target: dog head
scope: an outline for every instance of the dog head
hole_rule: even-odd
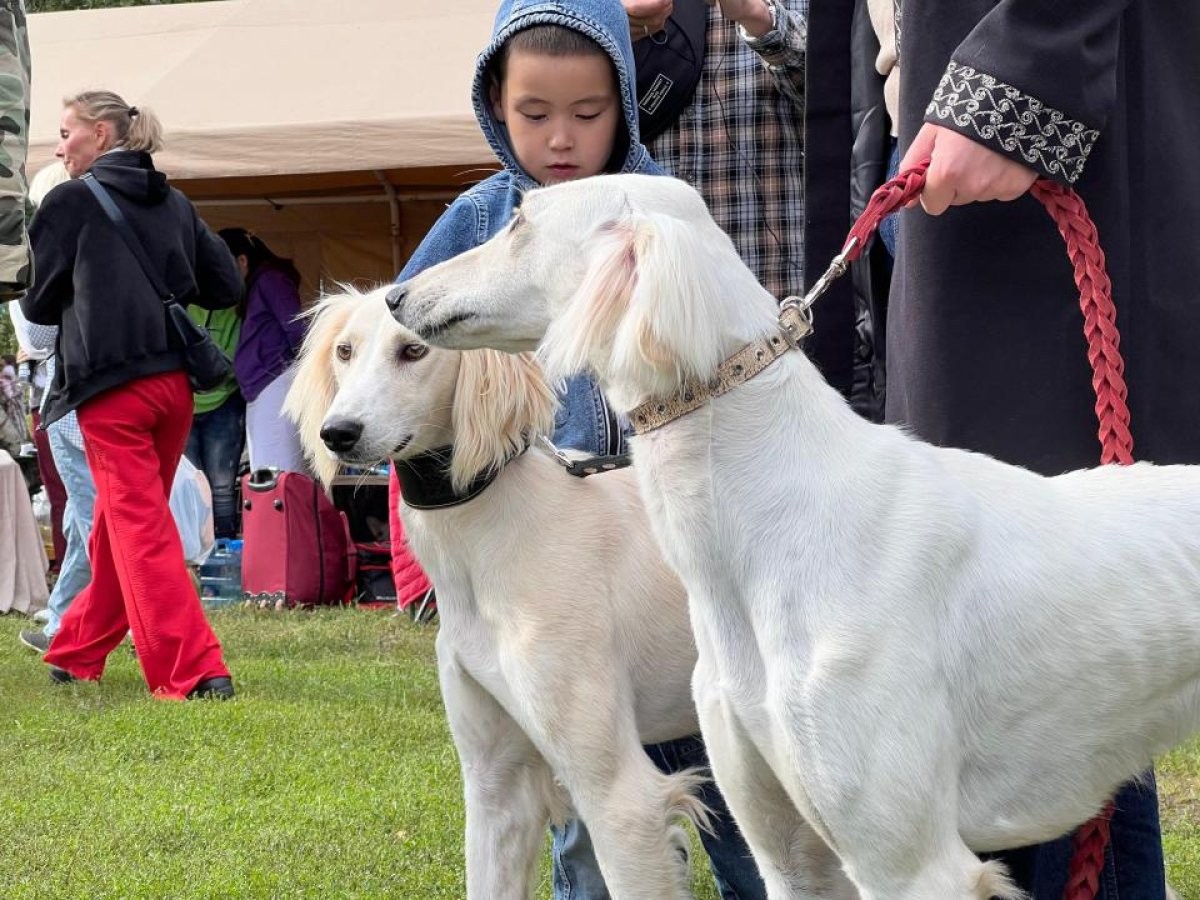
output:
[[[776,328],[777,306],[741,261],[728,236],[713,222],[701,197],[685,183],[665,177],[620,175],[583,179],[529,192],[507,228],[481,246],[430,269],[391,290],[387,301],[398,321],[438,346],[461,348],[487,346],[513,351],[541,347],[540,358],[552,379],[587,370],[596,375],[617,407],[629,409],[648,397],[670,393],[689,375],[707,375],[735,348]]]
[[[430,346],[388,315],[385,286],[364,294],[352,289],[326,297],[316,306],[283,410],[297,423],[303,448],[318,478],[328,484],[341,463],[371,465],[390,458],[401,459],[451,444],[450,475],[456,488],[462,488],[481,472],[501,464],[528,441],[531,435],[552,430],[555,398],[538,364],[527,354],[516,356],[485,350],[462,353]]]

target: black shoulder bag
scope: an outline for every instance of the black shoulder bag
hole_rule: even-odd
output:
[[[704,63],[709,4],[697,0],[681,0],[675,6],[663,29],[633,43],[640,137],[643,143],[648,143],[672,126],[692,99],[701,75]]]
[[[104,187],[88,172],[81,179],[91,191],[139,263],[152,287],[159,296],[165,308],[169,338],[183,354],[187,373],[193,391],[202,392],[216,388],[234,375],[231,361],[212,339],[208,331],[197,324],[188,314],[186,309],[165,285],[150,261],[142,245],[120,209]]]

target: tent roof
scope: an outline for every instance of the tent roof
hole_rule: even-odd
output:
[[[339,0],[219,0],[207,2],[37,14],[28,17],[34,71],[29,169],[33,172],[53,158],[63,97],[86,89],[111,88],[132,104],[153,109],[163,123],[166,143],[155,162],[175,180],[188,182],[191,196],[261,196],[265,191],[291,193],[379,191],[379,173],[397,187],[448,187],[476,180],[496,162],[474,119],[469,94],[475,57],[490,35],[496,0]]]

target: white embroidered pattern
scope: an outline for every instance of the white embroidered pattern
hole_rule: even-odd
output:
[[[997,144],[1008,153],[1016,152],[1030,165],[1051,176],[1060,175],[1072,183],[1078,179],[1099,132],[1011,86],[973,68],[951,61],[926,111],[926,115],[949,121],[961,128],[970,129],[986,142]]]

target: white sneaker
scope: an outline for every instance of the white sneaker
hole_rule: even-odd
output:
[[[50,611],[47,609],[41,609],[33,614],[31,618],[34,622],[46,624],[50,618]]]

